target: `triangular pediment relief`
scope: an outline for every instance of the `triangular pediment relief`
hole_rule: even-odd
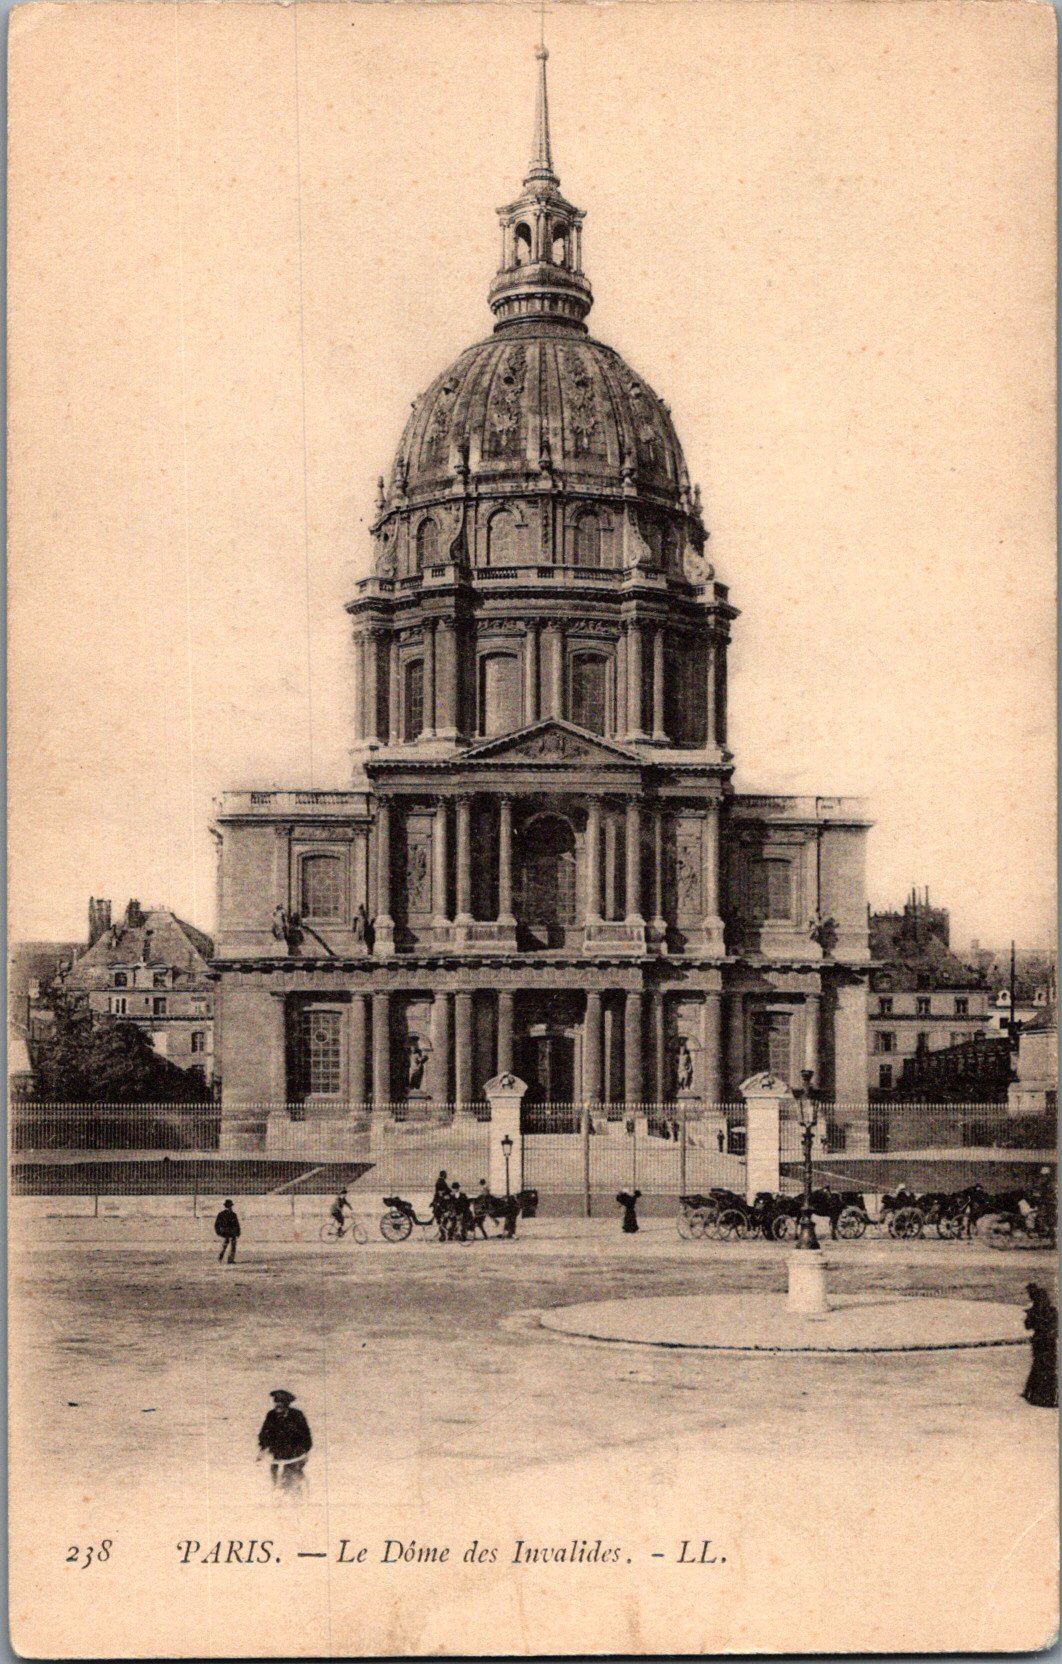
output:
[[[522,730],[482,742],[463,752],[458,760],[469,760],[587,764],[614,763],[640,764],[643,759],[634,752],[563,720],[547,719]]]

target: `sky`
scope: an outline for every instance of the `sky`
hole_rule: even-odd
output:
[[[348,599],[367,566],[376,477],[388,472],[411,401],[467,344],[490,333],[486,292],[498,258],[496,207],[516,195],[530,149],[537,5],[103,4],[15,9],[11,19],[9,925],[13,938],[77,938],[92,894],[167,906],[209,931],[214,919],[213,801],[227,787],[346,784],[351,764]],[[952,910],[953,942],[1046,944],[1054,938],[1053,25],[1050,7],[1024,4],[643,4],[546,6],[554,157],[565,195],[587,211],[583,261],[596,293],[590,331],[618,349],[670,405],[711,533],[709,553],[740,611],[731,652],[730,717],[738,789],[864,795],[872,818],[867,891],[874,906],[899,905],[913,883]]]

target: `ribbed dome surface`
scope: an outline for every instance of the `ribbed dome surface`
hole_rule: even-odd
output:
[[[393,480],[401,481],[410,500],[430,494],[453,477],[466,459],[471,479],[538,472],[546,465],[571,485],[580,482],[618,484],[627,469],[634,484],[677,503],[689,484],[682,450],[667,408],[614,350],[576,331],[538,322],[510,326],[466,350],[415,403],[396,458]]]

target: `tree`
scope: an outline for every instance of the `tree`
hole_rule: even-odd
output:
[[[145,1033],[133,1023],[107,1018],[98,1019],[83,1007],[58,1000],[54,1008],[55,1020],[51,1035],[35,1042],[31,1059],[38,1102],[58,1104],[92,1103],[131,1104],[206,1102],[210,1096],[200,1071],[185,1071],[156,1054]]]

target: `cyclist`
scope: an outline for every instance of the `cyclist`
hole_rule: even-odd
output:
[[[341,1239],[346,1233],[346,1226],[344,1216],[344,1211],[348,1211],[353,1219],[354,1211],[347,1194],[347,1187],[343,1186],[331,1205],[331,1216],[338,1228],[338,1235]]]

